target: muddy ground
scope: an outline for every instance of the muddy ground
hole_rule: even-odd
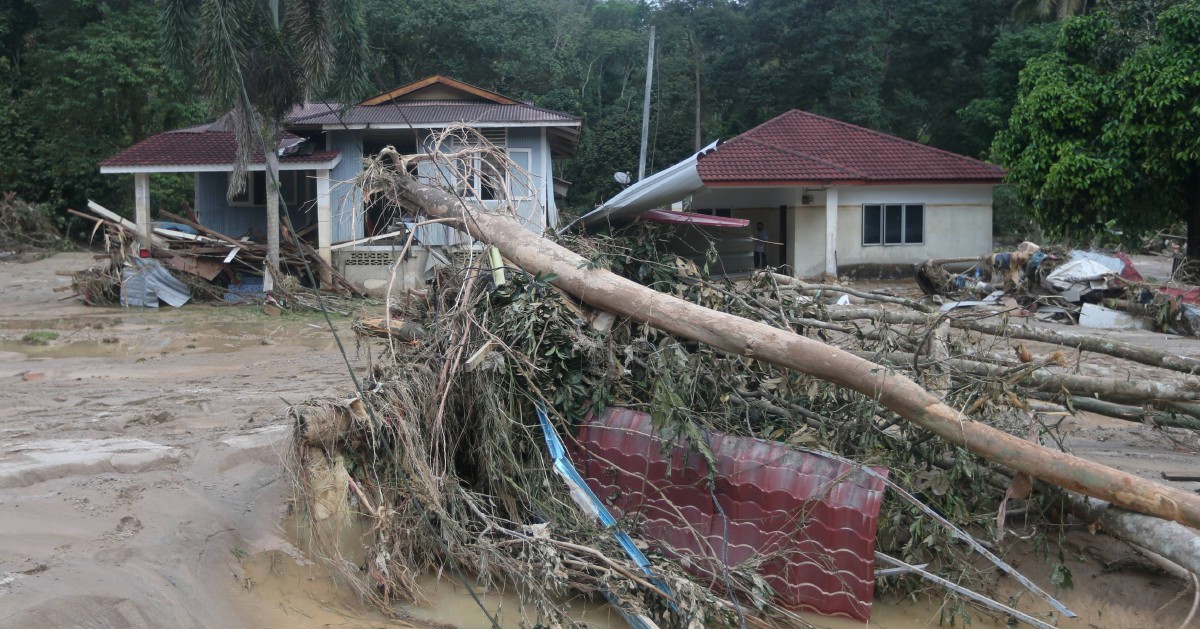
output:
[[[390,623],[366,610],[299,550],[288,517],[292,491],[285,471],[286,405],[311,397],[344,393],[351,388],[341,355],[321,317],[269,317],[254,308],[195,305],[159,311],[85,307],[55,289],[70,284],[66,274],[92,265],[90,253],[70,253],[28,263],[0,262],[0,627],[369,627],[423,625],[421,621]],[[1076,587],[1062,596],[1082,617],[1061,627],[1176,627],[1187,614],[1191,593],[1158,612],[1183,586],[1143,563],[1124,545],[1079,529],[1072,533],[1067,548]],[[1196,435],[1099,418],[1069,419],[1072,446],[1082,455],[1155,479],[1161,471],[1198,471]],[[433,597],[436,609],[414,610],[420,616],[460,626],[481,626],[482,618],[461,591],[443,583]],[[874,627],[936,626],[942,610],[934,603],[877,602]],[[1126,331],[1122,337],[1200,355],[1200,340]],[[1048,566],[1025,548],[1009,558],[1048,588]],[[365,362],[344,319],[336,322],[353,366],[361,371]],[[1086,370],[1140,377],[1121,365],[1089,359],[1080,362]],[[58,333],[46,346],[21,340],[33,331]],[[586,621],[612,623],[604,610],[590,608]],[[994,626],[987,618],[976,617],[977,626]],[[1044,610],[1024,598],[1022,608]],[[850,625],[813,619],[818,625]]]

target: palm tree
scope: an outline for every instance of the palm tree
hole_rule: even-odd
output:
[[[234,0],[163,0],[159,21],[164,38],[164,54],[169,63],[194,74],[203,93],[217,111],[227,112],[221,119],[237,140],[237,157],[227,193],[231,198],[245,190],[247,166],[255,148],[262,147],[266,164],[269,263],[274,271],[279,269],[279,165],[276,153],[282,120],[296,106],[302,104],[309,95],[318,95],[339,102],[352,102],[364,92],[367,62],[366,28],[361,0]]]

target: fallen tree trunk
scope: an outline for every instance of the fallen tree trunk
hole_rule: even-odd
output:
[[[1183,417],[1172,413],[1148,410],[1142,407],[1117,404],[1088,397],[1074,396],[1067,396],[1072,408],[1137,423],[1146,423],[1147,419],[1155,425],[1161,426],[1200,430],[1200,419],[1193,417]],[[1045,392],[1033,392],[1030,397],[1056,403],[1059,397]]]
[[[1154,402],[1187,401],[1200,400],[1200,391],[1194,385],[1152,381],[1134,381],[1111,378],[1055,373],[1043,368],[1038,368],[1021,377],[1018,381],[1034,388],[1051,393],[1065,391],[1077,396],[1094,396],[1111,401]],[[952,358],[941,362],[961,372],[985,376],[1001,376],[1012,368],[963,359]],[[912,363],[912,354],[895,353],[899,362]]]
[[[1068,494],[1072,514],[1090,524],[1097,523],[1107,532],[1117,537],[1149,549],[1194,574],[1200,575],[1200,539],[1194,531],[1177,523],[1169,523],[1113,507],[1105,502],[1076,494]]]
[[[919,356],[908,352],[852,352],[865,360],[885,359],[893,365],[945,365],[960,373],[991,377],[1013,377],[1013,381],[1043,392],[1052,393],[1066,392],[1078,396],[1093,396],[1103,399],[1144,403],[1153,402],[1164,404],[1200,400],[1200,390],[1193,385],[1167,382],[1135,381],[1112,378],[1056,373],[1042,367],[1030,365],[1021,373],[1022,367],[1004,364],[991,364],[963,358],[934,359],[926,355]]]
[[[910,379],[891,373],[888,369],[821,342],[760,323],[705,308],[653,290],[596,267],[585,258],[524,228],[514,216],[490,212],[476,201],[466,202],[444,191],[401,174],[396,178],[401,197],[433,217],[455,219],[449,223],[483,242],[498,247],[504,256],[531,274],[556,275],[551,283],[590,305],[720,349],[812,375],[878,399],[880,403],[915,424],[986,459],[1070,490],[1096,497],[1133,510],[1200,527],[1200,497],[1026,441],[967,418]],[[398,173],[406,173],[402,158],[392,149],[382,152],[396,162]]]
[[[1013,324],[947,317],[953,327],[1003,337],[1059,345],[1073,349],[1107,355],[1151,366],[1189,374],[1200,373],[1200,360],[1126,342],[1097,336],[1062,332],[1045,328],[1023,324]],[[880,321],[892,324],[906,324],[929,325],[935,322],[928,314],[892,311],[869,308],[838,308],[827,310],[827,316],[830,321],[842,322],[856,320]]]

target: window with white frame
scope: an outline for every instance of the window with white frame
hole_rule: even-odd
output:
[[[884,245],[907,245],[924,244],[924,204],[863,204],[862,209],[862,242],[863,246]]]

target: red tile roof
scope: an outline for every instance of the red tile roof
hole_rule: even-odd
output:
[[[717,462],[710,491],[708,462],[698,451],[677,445],[680,441],[655,429],[648,413],[609,407],[582,425],[573,459],[592,490],[621,516],[633,518],[641,524],[629,532],[642,536],[670,557],[687,556],[690,569],[707,577],[721,572],[723,565],[736,565],[752,558],[773,557],[758,568],[773,589],[777,601],[790,608],[868,621],[872,608],[877,520],[884,489],[882,479],[831,457],[798,451],[778,443],[711,432],[708,441]]]
[[[938,182],[953,183],[1000,183],[1006,172],[995,165],[799,110],[791,110],[728,141],[700,158],[697,169],[704,184],[709,186],[818,184],[838,182],[881,183]]]
[[[213,130],[218,123],[210,123],[161,133],[150,137],[102,161],[100,169],[140,168],[151,167],[224,166],[234,164],[237,147],[233,132]],[[280,164],[302,164],[325,163],[338,157],[339,151],[315,151],[310,154],[289,156],[280,158]],[[262,151],[256,149],[251,158],[251,164],[264,164]],[[280,140],[297,139],[295,135],[284,133]]]

